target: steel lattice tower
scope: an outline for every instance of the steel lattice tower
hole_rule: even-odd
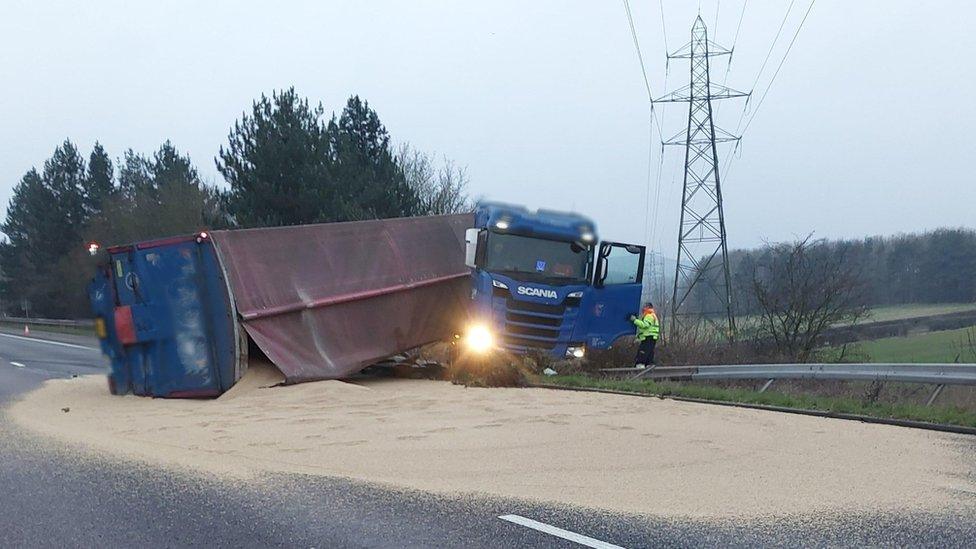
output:
[[[676,273],[671,308],[670,330],[673,335],[679,330],[700,326],[703,321],[720,326],[727,322],[727,336],[730,341],[735,338],[735,324],[717,148],[718,143],[739,140],[735,136],[714,126],[712,106],[713,100],[747,96],[747,94],[710,82],[710,59],[722,55],[731,55],[731,51],[708,40],[705,24],[699,15],[692,27],[691,42],[667,56],[671,59],[688,59],[690,63],[690,84],[659,98],[655,102],[689,102],[688,128],[664,142],[663,145],[683,145],[685,149],[684,175]]]

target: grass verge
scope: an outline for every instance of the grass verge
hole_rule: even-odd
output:
[[[810,395],[792,395],[771,391],[761,392],[737,388],[727,388],[708,385],[671,383],[648,380],[619,380],[576,375],[537,378],[533,382],[571,387],[604,389],[660,396],[667,396],[763,405],[860,415],[883,418],[901,419],[976,428],[976,413],[957,407],[934,406],[930,407],[914,404],[896,404],[869,402],[853,398]]]

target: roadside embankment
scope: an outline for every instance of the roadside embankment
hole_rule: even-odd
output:
[[[273,387],[281,378],[270,366],[254,367],[233,390],[213,401],[169,400],[110,396],[102,376],[50,381],[6,410],[12,419],[29,430],[103,454],[166,466],[185,467],[235,478],[259,478],[265,472],[299,473],[350,478],[451,495],[480,494],[555,502],[644,515],[699,517],[742,517],[824,513],[942,510],[960,504],[959,493],[975,493],[971,437],[821,418],[627,396],[521,388],[468,388],[436,380],[372,379],[354,383],[331,381]]]
[[[717,402],[735,403],[827,412],[885,419],[914,421],[937,425],[961,427],[960,431],[971,431],[976,428],[976,415],[971,406],[973,391],[970,386],[948,387],[945,392],[954,392],[956,401],[965,399],[970,406],[964,407],[957,404],[929,406],[924,403],[934,387],[930,385],[889,382],[884,401],[879,401],[877,393],[868,399],[863,393],[872,391],[873,386],[880,394],[882,385],[859,381],[852,382],[831,380],[779,380],[777,387],[786,387],[786,391],[777,390],[761,391],[754,387],[758,384],[756,380],[743,380],[687,382],[621,379],[580,375],[563,375],[536,379],[534,384],[581,389],[609,390],[640,395],[683,398]]]

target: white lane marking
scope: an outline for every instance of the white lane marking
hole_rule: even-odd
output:
[[[12,334],[0,333],[0,336],[33,342],[43,343],[52,345],[95,351],[99,351],[99,349],[91,347],[42,339],[13,335]]]
[[[500,516],[497,518],[526,527],[589,547],[599,549],[624,549],[622,547],[556,527],[530,519],[517,515],[510,514]]]
[[[21,363],[17,362],[10,362],[10,364],[16,367],[21,368],[25,368],[25,365]]]

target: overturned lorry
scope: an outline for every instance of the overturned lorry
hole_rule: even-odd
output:
[[[541,352],[557,358],[581,358],[586,348],[605,348],[632,331],[627,316],[639,308],[644,247],[597,241],[594,224],[583,216],[497,204],[481,204],[470,214],[205,232],[108,248],[107,259],[88,288],[103,352],[111,358],[110,389],[113,393],[171,397],[215,397],[230,388],[246,370],[249,348],[257,348],[281,370],[287,383],[346,377],[383,358],[468,331],[464,340],[476,347],[501,347],[516,353]]]
[[[101,268],[88,289],[103,350],[113,363],[109,381],[111,392],[168,397],[204,397],[220,395],[236,382],[247,367],[248,337],[282,371],[288,383],[348,376],[376,360],[419,345],[451,337],[464,314],[469,272],[464,264],[463,236],[472,216],[458,215],[270,228],[215,231],[108,248],[108,263]]]

